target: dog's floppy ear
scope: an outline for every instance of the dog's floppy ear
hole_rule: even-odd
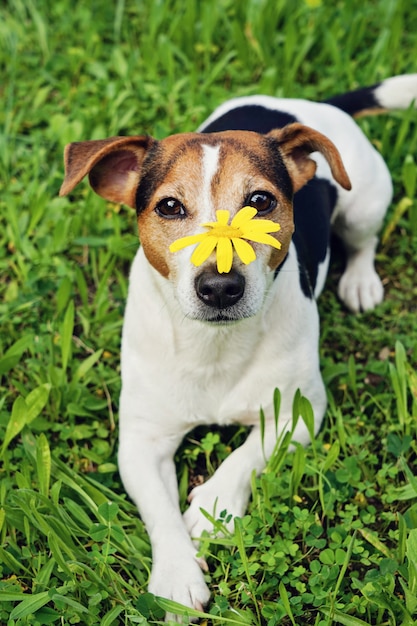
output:
[[[314,160],[309,157],[310,153],[317,151],[323,154],[329,164],[333,177],[344,189],[351,190],[351,184],[345,169],[339,152],[331,140],[316,130],[298,123],[292,123],[280,129],[271,131],[268,135],[278,142],[281,153],[293,183],[294,193],[302,187],[314,176],[317,166]]]
[[[148,149],[156,141],[152,138],[147,136],[134,136],[132,137],[114,137],[106,139],[71,143],[66,146],[64,155],[65,169],[65,178],[60,190],[60,196],[67,195],[88,173],[90,185],[96,193],[108,200],[135,208],[135,194],[139,182],[143,160]]]

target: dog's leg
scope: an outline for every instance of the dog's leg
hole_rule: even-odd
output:
[[[339,282],[338,289],[338,293],[340,298],[351,311],[356,312],[371,310],[383,300],[384,290],[382,283],[374,267],[375,250],[379,239],[375,236],[363,243],[362,247],[345,245],[347,256],[347,261],[345,270]]]
[[[392,197],[392,184],[389,172],[385,163],[380,155],[373,151],[366,161],[367,153],[363,155],[364,165],[369,171],[360,171],[357,167],[352,176],[352,191],[350,195],[342,192],[342,198],[336,214],[333,226],[335,231],[340,237],[345,246],[347,255],[346,267],[339,284],[338,290],[339,296],[348,308],[355,312],[370,310],[383,300],[384,288],[374,266],[375,252],[378,240],[377,234],[380,229],[386,212]]]
[[[254,470],[258,474],[264,469],[267,459],[271,456],[280,433],[280,427],[277,435],[275,421],[270,419],[265,425],[263,442],[259,425],[253,428],[244,444],[231,453],[207,482],[193,489],[190,495],[190,506],[184,514],[184,520],[191,536],[197,545],[203,531],[211,531],[213,527],[209,520],[201,513],[201,508],[217,520],[221,512],[225,510],[233,517],[244,515],[250,494],[251,488],[251,477]],[[304,422],[300,419],[294,432],[293,439],[303,445],[307,445],[310,440],[308,432]],[[324,400],[322,411],[317,412],[317,418],[316,430],[318,430],[325,404]],[[281,424],[287,422],[288,426],[284,430],[291,426],[291,418],[286,419],[280,417]],[[233,520],[228,523],[229,529],[233,529]]]
[[[177,438],[159,438],[150,436],[142,430],[128,428],[125,423],[120,441],[119,454],[119,469],[126,490],[137,506],[148,531],[151,540],[153,564],[149,586],[149,590],[156,595],[173,600],[187,606],[200,610],[209,600],[209,593],[201,568],[206,569],[205,560],[196,558],[196,550],[191,541],[180,512],[178,501],[178,493],[173,455],[179,443]],[[170,614],[169,619],[176,619]]]

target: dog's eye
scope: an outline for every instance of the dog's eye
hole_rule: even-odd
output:
[[[174,219],[183,218],[186,216],[186,212],[185,208],[180,201],[174,198],[165,198],[158,203],[155,209],[156,213],[161,217],[168,219]]]
[[[269,192],[261,191],[256,191],[249,196],[246,204],[255,208],[258,210],[258,214],[262,215],[266,214],[270,212],[275,208],[276,204],[276,199]]]

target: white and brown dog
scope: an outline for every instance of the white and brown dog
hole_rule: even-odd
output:
[[[315,300],[323,286],[328,265],[331,227],[346,245],[347,264],[339,286],[340,299],[353,311],[370,310],[383,299],[383,287],[373,265],[378,233],[393,191],[387,166],[350,116],[364,112],[407,107],[417,98],[417,74],[392,78],[374,86],[333,98],[324,103],[259,96],[234,99],[220,106],[195,133],[175,135],[159,141],[147,136],[120,137],[70,144],[65,151],[66,176],[60,194],[68,194],[88,173],[91,187],[105,199],[136,208],[141,245],[133,262],[122,340],[122,390],[120,402],[119,468],[125,488],[137,506],[149,532],[154,559],[149,591],[200,610],[210,598],[203,572],[207,565],[197,557],[193,540],[211,525],[200,509],[214,515],[224,511],[241,517],[248,501],[252,471],[261,472],[276,443],[277,434],[273,414],[273,391],[279,387],[282,397],[279,419],[281,432],[291,426],[293,397],[298,388],[312,402],[317,432],[326,409],[326,395],[319,368],[319,321]],[[256,207],[258,215],[280,223],[281,251],[263,244],[254,244],[257,259],[246,266],[235,256],[231,272],[218,273],[213,255],[199,268],[190,263],[192,247],[173,254],[168,249],[177,238],[201,232],[201,224],[213,219],[217,209],[227,209],[232,216],[244,206]],[[212,423],[222,425],[237,423],[253,427],[245,443],[233,452],[206,483],[192,490],[189,509],[181,515],[173,456],[184,435],[195,426]],[[292,437],[305,445],[309,440],[306,426],[300,419]],[[259,421],[260,406],[266,419],[263,441]]]

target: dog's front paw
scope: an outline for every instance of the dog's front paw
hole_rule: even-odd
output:
[[[348,267],[340,280],[338,290],[339,297],[350,310],[356,313],[362,311],[372,310],[376,305],[382,302],[384,293],[384,289],[380,279],[373,267],[362,268],[358,265],[350,268]]]
[[[207,565],[204,559],[200,559],[195,556],[187,559],[171,559],[167,553],[164,559],[159,559],[154,562],[151,577],[149,584],[149,591],[155,595],[177,602],[186,607],[190,607],[199,611],[203,611],[210,598],[210,593],[203,576],[202,569],[207,570]],[[171,613],[167,613],[165,620],[183,622],[183,616],[179,616]],[[196,621],[196,618],[188,618],[190,622]]]
[[[203,510],[216,520],[224,517],[224,524],[228,531],[233,531],[233,518],[244,514],[247,503],[247,499],[244,493],[244,489],[233,499],[230,494],[221,493],[221,490],[216,491],[211,488],[210,480],[208,482],[193,489],[189,496],[190,505],[183,515],[184,522],[189,533],[193,540],[197,543],[204,531],[213,532],[213,523],[200,511]],[[223,516],[223,512],[227,513]]]

